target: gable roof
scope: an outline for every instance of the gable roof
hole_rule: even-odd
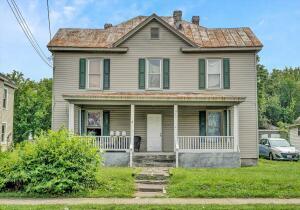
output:
[[[0,81],[1,79],[4,83],[6,85],[14,89],[16,89],[16,86],[14,82],[8,77],[2,73],[0,73]]]
[[[255,35],[250,28],[246,27],[238,28],[208,28],[194,24],[184,20],[175,23],[173,16],[158,16],[154,14],[150,16],[138,16],[117,25],[104,29],[81,29],[67,28],[59,29],[51,41],[49,42],[48,47],[50,49],[57,47],[84,48],[115,48],[150,22],[155,19],[183,40],[191,45],[191,46],[199,48],[251,48],[256,47],[261,48],[263,45]],[[177,27],[179,23],[181,27]]]

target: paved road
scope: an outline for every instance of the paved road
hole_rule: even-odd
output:
[[[33,199],[27,198],[29,199],[2,198],[4,199],[0,199],[0,205],[31,205],[54,204],[70,205],[87,204],[136,204],[140,205],[155,204],[162,204],[166,205],[171,204],[218,204],[230,205],[249,204],[296,204],[300,205],[300,198],[292,199],[287,199],[265,198],[253,198],[249,199],[229,198],[211,199],[185,198],[64,198],[58,199],[60,198],[46,199]]]

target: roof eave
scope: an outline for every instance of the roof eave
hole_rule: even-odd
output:
[[[203,48],[198,47],[196,48],[181,48],[181,52],[186,53],[191,53],[208,52],[221,52],[219,51],[226,52],[231,51],[240,52],[244,51],[242,52],[250,51],[259,52],[262,48],[262,46],[258,46],[260,47],[221,47]]]
[[[70,51],[87,52],[102,52],[119,53],[127,53],[128,49],[128,48],[123,47],[123,48],[116,47],[114,48],[104,48],[86,47],[62,47],[52,46],[48,46],[49,51],[53,52],[60,51]]]

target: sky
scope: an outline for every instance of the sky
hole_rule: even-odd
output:
[[[223,27],[250,27],[265,46],[259,54],[261,60],[261,64],[265,65],[268,69],[290,67],[300,67],[300,0],[49,0],[51,27],[52,35],[54,35],[59,28],[102,28],[105,23],[117,24],[138,15],[150,15],[153,13],[164,16],[172,15],[174,10],[182,10],[184,19],[190,20],[193,15],[200,15],[200,24],[206,27],[220,28]],[[0,72],[7,73],[16,70],[23,72],[26,77],[37,80],[47,77],[52,77],[52,69],[43,62],[35,52],[19,26],[8,5],[6,0],[0,0]],[[36,39],[46,55],[51,58],[51,54],[46,47],[49,40],[49,32],[48,28],[46,0],[15,0]]]

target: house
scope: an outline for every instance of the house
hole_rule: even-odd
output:
[[[264,128],[265,129],[259,129],[258,131],[259,135],[259,139],[266,138],[283,138],[288,139],[288,132],[283,131],[279,129],[279,128],[275,126],[270,124],[266,124]]]
[[[293,125],[289,126],[289,137],[290,143],[296,147],[296,149],[300,150],[300,115],[295,121]]]
[[[2,97],[2,101],[0,104],[0,115],[1,127],[0,150],[2,151],[6,150],[10,147],[13,142],[13,122],[14,100],[14,92],[16,88],[15,84],[8,78],[4,75],[0,73],[0,92]]]
[[[53,53],[54,68],[52,129],[57,130],[63,126],[75,133],[82,136],[94,135],[94,144],[104,150],[105,165],[154,166],[204,167],[237,167],[241,165],[256,165],[258,156],[258,136],[256,82],[256,55],[263,45],[249,28],[207,28],[201,25],[199,16],[193,16],[191,22],[182,19],[182,11],[174,11],[173,16],[159,16],[155,14],[148,16],[138,16],[117,25],[105,24],[103,29],[75,29],[65,28],[59,29],[47,47]]]

